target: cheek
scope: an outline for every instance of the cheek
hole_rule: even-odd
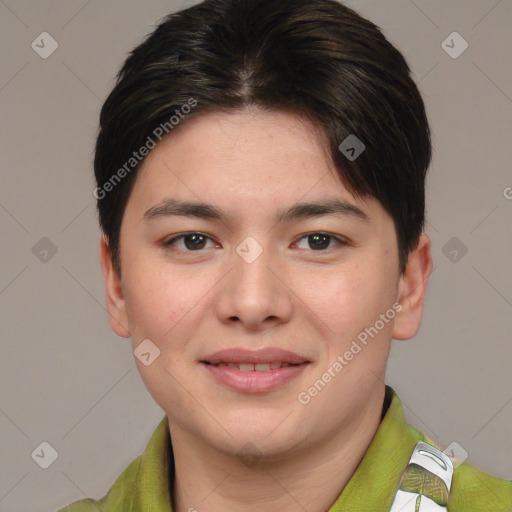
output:
[[[131,261],[130,267],[126,273],[129,279],[126,283],[126,305],[131,329],[133,334],[138,336],[137,342],[147,337],[161,346],[162,350],[169,348],[169,342],[175,338],[179,330],[181,339],[186,337],[188,329],[197,329],[197,320],[194,316],[200,312],[210,298],[208,292],[215,283],[215,276],[199,273],[196,269],[169,265],[154,258],[145,261],[141,258]]]
[[[365,273],[357,266],[326,269],[325,274],[317,273],[313,281],[307,278],[304,282],[304,301],[307,305],[333,332],[337,335],[343,335],[351,332],[351,326],[359,324],[361,319],[367,312],[368,301],[375,299],[372,295],[372,285],[374,278],[371,274]]]
[[[384,268],[378,266],[378,261],[374,265],[366,265],[358,264],[348,268],[333,269],[323,277],[317,274],[313,287],[311,281],[303,286],[306,292],[304,301],[317,317],[328,328],[327,333],[329,337],[335,336],[340,342],[344,344],[353,339],[365,328],[373,325],[393,304],[393,284]],[[385,337],[391,328],[391,324],[386,324],[383,334]]]
[[[127,312],[132,332],[134,336],[160,340],[176,323],[183,316],[181,312],[184,307],[183,298],[180,293],[181,283],[160,271],[156,265],[146,264],[140,260],[136,264],[132,263],[127,270],[126,275],[130,277],[125,283],[125,297]]]

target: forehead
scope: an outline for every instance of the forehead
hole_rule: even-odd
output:
[[[344,186],[330,156],[328,137],[323,129],[306,118],[289,112],[279,111],[268,111],[253,108],[229,113],[218,111],[208,112],[183,121],[149,153],[140,168],[131,201],[136,203],[143,214],[170,196],[199,203],[217,204],[223,211],[237,214],[267,210],[274,220],[276,210],[282,211],[293,204],[315,200],[338,198],[368,213],[369,218],[386,214],[374,198],[356,198]]]
[[[234,182],[249,175],[263,179],[271,175],[274,179],[316,175],[320,171],[327,172],[333,167],[330,161],[326,134],[323,129],[304,118],[292,113],[280,111],[268,111],[254,107],[233,112],[211,111],[184,120],[169,133],[145,159],[139,172],[141,180],[163,164],[167,164],[171,169],[184,169],[203,179],[213,174],[218,178]]]

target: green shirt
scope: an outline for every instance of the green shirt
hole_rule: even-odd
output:
[[[361,462],[338,498],[328,512],[389,512],[400,483],[401,477],[417,441],[424,441],[438,448],[442,448],[416,429],[406,423],[402,403],[393,389],[387,385],[383,410],[383,418],[373,439]],[[99,500],[83,499],[73,503],[57,512],[172,512],[171,495],[174,478],[174,465],[167,416],[164,416],[151,437],[144,452],[127,466],[104,497]],[[455,466],[448,504],[448,512],[512,512],[512,482],[485,473],[469,464],[463,463]]]

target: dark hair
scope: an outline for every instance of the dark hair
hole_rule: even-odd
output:
[[[101,227],[109,242],[114,266],[120,275],[119,241],[122,217],[141,162],[134,160],[133,152],[153,141],[156,133],[171,133],[173,116],[186,111],[183,106],[195,104],[188,118],[215,109],[230,111],[254,105],[267,109],[286,110],[303,115],[323,127],[328,137],[332,159],[346,188],[357,197],[375,197],[393,218],[397,236],[400,274],[405,270],[409,253],[417,247],[425,222],[425,178],[431,159],[431,137],[423,101],[404,57],[384,36],[377,26],[335,0],[206,0],[190,8],[168,15],[144,41],[130,53],[117,77],[117,83],[102,107],[94,164],[97,187],[95,194]],[[353,161],[340,151],[339,146],[351,133],[364,143],[365,151]]]

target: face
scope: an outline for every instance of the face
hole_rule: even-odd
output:
[[[126,207],[120,235],[121,279],[113,271],[107,244],[102,241],[102,261],[112,327],[120,336],[131,337],[134,351],[144,339],[153,360],[148,366],[135,359],[146,388],[169,417],[171,431],[186,431],[211,448],[234,455],[249,441],[263,453],[277,457],[289,451],[307,447],[358,425],[369,407],[378,407],[391,340],[412,337],[419,327],[426,277],[430,270],[429,240],[424,234],[404,276],[398,274],[398,252],[394,222],[376,199],[355,199],[344,186],[330,161],[325,134],[307,121],[289,113],[248,110],[235,113],[209,113],[183,122],[146,157]],[[207,204],[211,207],[187,207],[182,203]],[[304,203],[318,203],[316,207],[299,207]]]

